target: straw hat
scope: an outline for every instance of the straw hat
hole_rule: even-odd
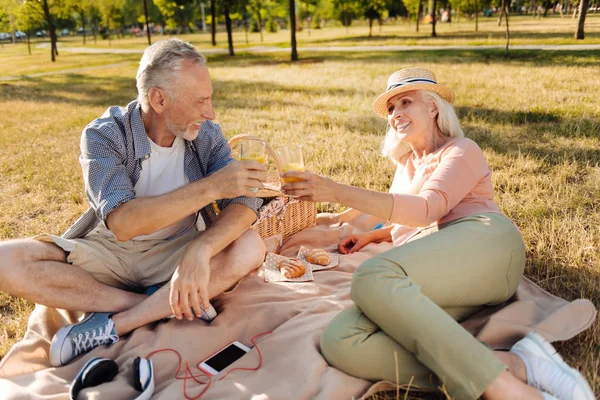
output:
[[[425,90],[434,92],[450,103],[454,100],[455,96],[454,92],[446,86],[439,84],[433,72],[426,69],[418,68],[407,68],[394,72],[388,79],[386,91],[377,98],[374,103],[374,111],[379,117],[387,118],[388,114],[387,104],[389,99],[401,93],[414,90]]]

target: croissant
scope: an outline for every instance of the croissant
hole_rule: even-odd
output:
[[[296,278],[302,276],[306,272],[306,268],[302,261],[296,258],[294,259],[285,259],[279,263],[279,268],[282,275],[286,278]]]
[[[329,264],[330,262],[330,258],[328,254],[328,253],[321,249],[312,249],[306,256],[306,260],[311,263],[314,264],[325,266]]]

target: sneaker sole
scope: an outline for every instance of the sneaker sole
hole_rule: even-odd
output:
[[[560,369],[575,379],[577,383],[583,390],[587,400],[597,400],[592,390],[587,381],[579,371],[569,366],[563,359],[553,346],[544,338],[539,334],[532,331],[525,336],[532,341],[550,359],[555,362]]]
[[[59,367],[67,364],[63,363],[61,358],[62,352],[62,346],[58,349],[54,348],[60,343],[64,344],[66,338],[72,329],[74,325],[82,323],[86,321],[92,317],[94,313],[90,313],[88,316],[81,321],[77,323],[64,326],[59,329],[55,335],[52,341],[49,352],[49,358],[50,364],[54,367]]]

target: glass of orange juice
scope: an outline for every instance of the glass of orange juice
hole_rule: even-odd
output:
[[[266,146],[265,142],[245,139],[241,141],[240,148],[240,159],[243,161],[250,160],[265,164],[266,160]]]
[[[278,148],[278,153],[281,159],[282,163],[282,173],[293,171],[304,171],[304,164],[302,151],[302,147],[299,145],[287,145],[282,147]],[[291,183],[301,181],[301,179],[293,177],[283,178],[284,183]]]
[[[242,139],[240,146],[240,161],[247,161],[249,160],[258,162],[264,165],[266,161],[266,143],[261,141],[246,139]],[[248,188],[253,192],[258,192],[259,188]]]

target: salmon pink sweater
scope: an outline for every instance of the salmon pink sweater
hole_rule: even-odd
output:
[[[467,138],[454,138],[416,164],[413,152],[400,159],[390,191],[393,195],[394,204],[390,221],[395,224],[391,234],[395,246],[401,245],[423,229],[468,216],[484,213],[502,213],[499,207],[494,200],[494,192],[491,180],[491,173],[480,147],[473,141]]]

